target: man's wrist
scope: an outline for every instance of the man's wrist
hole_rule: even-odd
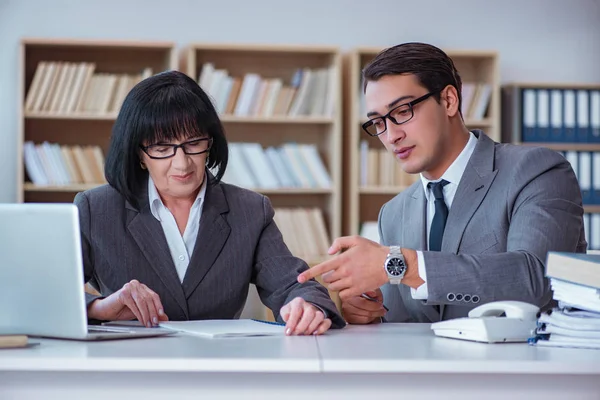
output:
[[[422,285],[424,282],[419,275],[418,270],[418,258],[417,253],[414,249],[401,248],[401,251],[404,257],[406,266],[406,272],[403,278],[401,283],[415,289]]]

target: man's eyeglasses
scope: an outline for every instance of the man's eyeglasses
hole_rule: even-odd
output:
[[[207,152],[212,144],[212,138],[201,138],[177,144],[155,144],[147,146],[140,146],[143,151],[152,159],[166,159],[175,156],[178,148],[181,148],[186,155],[198,155]]]
[[[386,119],[388,119],[394,124],[399,125],[407,122],[414,117],[414,106],[427,99],[431,96],[437,93],[437,91],[433,91],[407,103],[402,104],[392,109],[385,115],[371,119],[362,125],[363,130],[368,134],[372,136],[377,136],[383,134],[387,129]]]

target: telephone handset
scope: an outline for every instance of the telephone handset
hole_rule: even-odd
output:
[[[528,338],[534,336],[537,325],[537,320],[540,309],[536,305],[518,301],[498,301],[484,304],[473,309],[469,312],[468,317],[432,323],[431,328],[437,336],[490,343],[501,342],[527,342]]]

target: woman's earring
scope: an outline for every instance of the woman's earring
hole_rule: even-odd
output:
[[[140,167],[145,170],[146,168],[145,164],[144,163],[140,161]]]

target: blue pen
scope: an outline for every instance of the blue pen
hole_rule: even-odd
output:
[[[252,319],[252,321],[264,323],[272,325],[283,326],[287,325],[284,323],[277,322],[273,321],[269,321],[257,319]]]

